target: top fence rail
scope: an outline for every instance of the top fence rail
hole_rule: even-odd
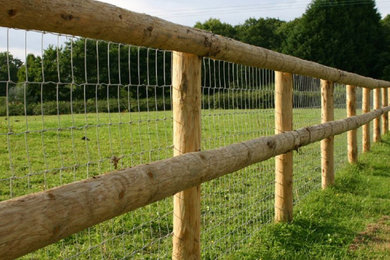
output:
[[[316,63],[247,44],[228,38],[208,32],[176,24],[151,16],[137,13],[111,5],[91,0],[80,1],[76,0],[11,0],[0,0],[0,26],[22,29],[47,31],[115,42],[168,50],[178,51],[246,65],[308,76],[345,84],[369,88],[379,88],[390,87],[390,82],[371,78],[333,68]]]

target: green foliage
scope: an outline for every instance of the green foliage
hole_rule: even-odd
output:
[[[64,101],[31,102],[27,102],[25,107],[22,99],[19,98],[11,99],[8,105],[10,116],[16,116],[25,115],[25,108],[27,115],[41,115],[43,110],[43,115],[71,114],[72,111],[77,114],[88,113],[94,113],[98,110],[100,112],[109,112],[131,111],[157,111],[162,111],[171,109],[171,99],[161,97],[157,97],[143,98],[138,99],[132,98],[120,98],[118,103],[118,98],[104,99],[89,99],[84,102],[84,100]],[[237,89],[226,92],[218,92],[208,95],[202,95],[202,109],[257,109],[274,108],[274,90],[262,90],[244,91]],[[297,91],[293,93],[293,103],[295,108],[320,107],[320,93],[309,91]],[[0,99],[0,116],[6,116],[6,104],[2,104]],[[19,87],[14,88],[21,90]]]
[[[170,100],[163,100],[163,98],[153,98],[145,99],[138,99],[140,100],[130,99],[120,99],[118,103],[118,99],[100,100],[90,99],[85,102],[82,100],[77,100],[72,102],[66,101],[49,101],[42,103],[29,103],[25,106],[23,102],[9,102],[9,116],[18,116],[25,115],[25,107],[27,115],[55,115],[59,114],[62,115],[75,113],[73,114],[93,113],[100,112],[98,113],[115,112],[126,112],[130,110],[131,112],[140,111],[155,111],[157,106],[157,111],[169,110],[171,107]],[[0,116],[6,116],[6,106],[0,105]]]
[[[296,19],[290,22],[286,22],[271,18],[249,18],[241,25],[233,26],[212,18],[203,23],[198,22],[195,27],[210,31],[214,33],[237,39],[241,41],[299,57],[333,67],[367,76],[378,78],[390,79],[390,18],[381,19],[376,9],[374,0],[363,0],[359,2],[339,0],[334,1],[328,0],[313,0],[302,17]]]
[[[5,96],[6,94],[6,85],[5,81],[9,80],[13,82],[17,82],[17,76],[19,68],[22,66],[22,62],[18,59],[13,57],[13,55],[9,53],[5,52],[0,52],[0,96]]]
[[[170,83],[171,58],[169,53],[132,46],[124,46],[117,44],[80,38],[65,43],[63,47],[48,46],[41,57],[28,54],[26,65],[9,55],[11,80],[26,84],[8,84],[10,101],[22,102],[25,98],[28,104],[44,103],[52,101],[86,100],[93,99],[104,100],[127,96],[143,99],[155,95],[159,97],[169,94],[169,89],[148,87]],[[373,0],[364,0],[358,3],[341,1],[313,0],[303,17],[287,22],[272,18],[249,18],[242,25],[232,26],[217,19],[211,18],[203,23],[197,22],[195,27],[206,30],[251,44],[260,46],[349,71],[378,78],[390,79],[390,17],[385,18],[381,22]],[[6,56],[3,52],[0,56],[0,96],[5,95],[6,85],[4,80],[8,79]],[[204,78],[204,86],[211,86],[214,78],[221,78],[217,71],[224,69],[222,62],[217,70],[213,69],[207,64],[202,65],[209,75]],[[230,83],[234,80],[223,75],[223,81]]]
[[[211,18],[203,23],[197,22],[194,27],[205,30],[210,31],[216,34],[222,35],[226,37],[233,38],[243,42],[258,46],[274,50],[281,50],[281,43],[283,39],[283,35],[280,29],[285,22],[278,19],[272,18],[260,18],[258,19],[254,18],[250,18],[246,20],[244,24],[235,26],[221,22],[219,19]]]
[[[43,58],[29,54],[25,65],[21,66],[18,75],[19,82],[28,82],[26,87],[27,102],[33,103],[57,100],[63,101],[69,100],[71,92],[73,100],[79,100],[95,98],[104,99],[117,97],[118,93],[117,85],[134,87],[129,88],[131,96],[138,96],[142,98],[149,96],[155,91],[151,87],[146,91],[139,91],[136,86],[155,85],[161,85],[165,77],[167,82],[170,82],[170,73],[171,60],[169,52],[165,54],[165,60],[162,52],[135,47],[125,46],[92,40],[79,39],[66,42],[64,47],[58,49],[51,45],[44,51]],[[155,72],[156,62],[165,66],[165,76],[163,66],[159,65],[158,79]],[[162,90],[158,89],[158,94],[162,96]]]
[[[357,3],[352,2],[347,4],[342,0],[314,0],[309,6],[302,18],[295,20],[287,27],[290,31],[286,33],[287,37],[282,48],[283,52],[302,58],[318,62],[322,64],[357,73],[363,75],[375,77],[380,77],[382,72],[383,62],[378,62],[385,48],[383,41],[383,31],[380,22],[380,16],[375,7],[375,2],[372,0],[364,0]]]
[[[390,15],[387,15],[384,19],[380,20],[384,31],[384,36],[383,40],[386,45],[386,49],[385,50],[382,54],[380,58],[380,62],[384,64],[383,70],[382,73],[382,78],[385,80],[390,80]]]
[[[283,38],[282,32],[280,30],[281,26],[285,24],[285,22],[278,19],[272,18],[261,18],[257,19],[253,18],[249,18],[241,25],[236,26],[236,28],[239,40],[253,45],[259,46],[276,51],[280,51]]]
[[[213,33],[225,36],[230,38],[234,38],[237,39],[237,33],[236,28],[235,28],[231,25],[226,23],[222,23],[219,19],[211,18],[209,19],[203,23],[199,22],[196,23],[194,27],[200,29],[213,32]]]

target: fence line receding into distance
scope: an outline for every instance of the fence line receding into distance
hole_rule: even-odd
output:
[[[375,142],[388,130],[388,93],[390,82],[369,78],[246,44],[207,32],[179,25],[91,0],[77,1],[0,0],[0,74],[0,219],[0,254],[5,260],[23,256],[27,258],[166,258],[170,256],[176,259],[223,258],[240,248],[263,224],[274,221],[291,221],[294,205],[312,190],[333,185],[337,167],[346,162],[356,163],[358,150],[369,151],[371,136]],[[371,91],[374,110],[370,112]],[[369,123],[373,120],[373,130],[369,131]]]

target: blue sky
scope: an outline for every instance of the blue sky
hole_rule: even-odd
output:
[[[295,19],[303,14],[311,0],[211,0],[163,0],[100,0],[100,1],[116,5],[126,9],[159,17],[163,19],[188,26],[192,26],[198,21],[202,22],[211,17],[220,19],[222,21],[235,25],[243,23],[248,17],[268,17],[277,18],[287,21]],[[57,45],[57,40],[60,44],[68,39],[64,37],[56,37],[48,33],[42,37],[42,33],[32,32],[26,33],[20,30],[8,30],[9,51],[19,59],[24,60],[25,53],[33,53],[40,56],[42,47],[45,48],[49,45]],[[390,0],[377,0],[377,9],[383,17],[390,13]],[[0,52],[7,51],[7,29],[0,27]]]

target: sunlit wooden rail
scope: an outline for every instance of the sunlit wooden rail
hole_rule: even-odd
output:
[[[0,26],[23,29],[47,31],[127,44],[131,44],[174,51],[173,66],[173,85],[174,141],[175,157],[106,174],[41,192],[0,202],[0,259],[11,259],[21,256],[104,221],[176,194],[175,205],[174,244],[172,256],[176,259],[200,259],[200,224],[200,184],[276,156],[275,221],[292,221],[292,167],[293,157],[291,151],[322,140],[322,187],[326,188],[334,183],[333,149],[333,136],[349,131],[348,138],[348,156],[350,164],[357,161],[356,129],[364,125],[363,142],[364,151],[369,151],[369,123],[374,119],[374,142],[380,140],[380,117],[382,116],[382,133],[388,131],[388,107],[386,95],[390,82],[370,78],[247,44],[200,30],[176,24],[157,18],[91,0],[0,0]],[[200,58],[204,56],[235,63],[274,70],[276,74],[275,89],[275,135],[256,139],[207,151],[200,151]],[[292,73],[321,79],[322,103],[322,124],[293,130],[292,109]],[[333,90],[334,83],[346,84],[348,118],[334,121]],[[363,115],[356,115],[356,87],[363,87]],[[370,89],[374,89],[374,110],[370,112]],[[382,109],[380,103],[380,88],[383,88]]]

